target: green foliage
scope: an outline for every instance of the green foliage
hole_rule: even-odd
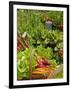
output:
[[[56,58],[55,60],[54,58],[50,60],[51,66],[53,68],[57,68],[57,63]]]
[[[52,48],[48,47],[49,48],[45,48],[41,46],[38,46],[36,49],[37,54],[44,57],[48,59],[52,59],[53,57],[53,52]]]
[[[33,49],[31,48],[26,48],[24,51],[18,52],[18,58],[17,67],[18,72],[17,75],[18,73],[18,77],[20,77],[28,79],[29,77],[29,60]],[[31,59],[31,62],[32,70],[36,69],[34,68],[36,64],[36,60],[34,59],[36,59],[34,55],[33,55]],[[34,53],[34,52],[33,51],[33,53]]]
[[[47,14],[49,18],[49,19],[53,20],[55,24],[62,24],[63,22],[63,12],[61,11],[48,11]]]
[[[42,20],[44,17],[43,16],[45,12],[46,16],[49,16],[47,17],[53,19],[53,21],[57,23],[59,20],[60,24],[63,20],[63,12],[59,11],[45,11],[47,12],[43,11],[32,10],[28,10],[24,9],[26,10],[19,9],[17,13],[18,17],[17,15],[17,20],[18,26],[17,24],[18,28],[17,26],[19,32],[24,33],[25,31],[29,33],[30,37],[30,45],[36,46],[40,45],[44,45],[42,46],[46,47],[50,45],[48,44],[58,44],[58,42],[62,42],[63,40],[63,32],[57,31],[59,30],[55,30],[51,31],[53,30],[50,31],[46,28],[45,23],[42,22]],[[55,46],[57,47],[58,45]]]

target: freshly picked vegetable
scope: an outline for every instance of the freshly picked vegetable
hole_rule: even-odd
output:
[[[32,49],[33,48],[27,48],[23,51],[18,52],[18,58],[17,67],[18,73],[17,71],[18,77],[19,77],[23,79],[24,78],[25,79],[29,79],[29,72],[30,74],[29,69],[29,64],[30,60],[29,60],[31,55]],[[37,58],[33,55],[31,59],[31,67],[33,71],[35,69],[36,61],[35,59]]]
[[[38,56],[37,59],[37,64],[36,68],[39,68],[46,67],[50,66],[50,63],[48,62],[49,61],[44,58],[40,56]]]

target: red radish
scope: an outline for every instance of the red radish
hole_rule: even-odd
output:
[[[37,61],[38,63],[38,65],[36,67],[40,68],[49,66],[50,64],[45,58],[39,57]]]
[[[38,62],[40,65],[41,63],[46,65],[50,65],[50,64],[47,60],[43,59],[40,59]]]
[[[50,63],[48,61],[44,60],[42,61],[44,65],[50,65]]]
[[[45,65],[37,65],[36,68],[38,68],[47,67]]]

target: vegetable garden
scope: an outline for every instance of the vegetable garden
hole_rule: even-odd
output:
[[[40,79],[52,79],[52,78],[56,79],[63,78],[63,12],[61,11],[51,11],[35,10],[19,9],[17,11],[17,80],[23,80]]]

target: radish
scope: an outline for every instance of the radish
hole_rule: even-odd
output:
[[[35,67],[41,67],[39,68],[43,67],[46,67],[50,65],[50,63],[45,59],[40,57],[39,59],[38,57],[37,63],[38,61],[38,65]]]

